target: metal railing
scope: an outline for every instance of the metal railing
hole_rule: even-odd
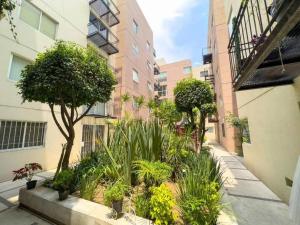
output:
[[[295,13],[299,14],[300,0],[242,0],[237,17],[233,18],[232,25],[233,25],[233,29],[228,47],[230,58],[233,84],[239,86],[243,85],[240,83],[244,80],[260,66],[269,55],[275,52],[279,52],[278,57],[280,56],[281,42],[296,25],[299,21],[300,16]],[[290,21],[286,20],[287,14],[290,14]],[[290,26],[289,30],[286,29]]]
[[[105,20],[107,24],[111,27],[119,23],[120,22],[118,16],[120,13],[120,11],[112,0],[90,0],[89,4],[93,9],[100,17],[101,18]]]

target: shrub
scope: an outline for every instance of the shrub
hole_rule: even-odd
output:
[[[175,201],[170,190],[168,189],[166,185],[163,184],[159,187],[155,187],[151,189],[152,197],[151,195],[150,204],[150,215],[151,217],[154,221],[156,225],[165,225],[174,224],[175,218],[175,216],[173,212],[173,208],[175,205]]]
[[[120,181],[119,181],[112,185],[105,191],[104,196],[105,205],[110,206],[111,206],[112,202],[114,201],[118,201],[123,200],[125,194],[128,190],[128,186],[124,184]]]
[[[138,177],[139,180],[144,182],[147,188],[148,188],[152,186],[158,186],[163,183],[163,182],[168,180],[171,175],[172,168],[168,165],[168,164],[157,161],[158,162],[151,162],[143,160],[141,160],[135,162],[135,166]]]
[[[145,218],[150,218],[150,209],[149,200],[146,195],[140,195],[136,197],[135,202],[135,207],[136,215]]]
[[[74,181],[74,171],[70,169],[66,170],[64,170],[59,173],[56,178],[53,184],[54,189],[61,191],[70,190],[72,182]]]
[[[101,176],[103,172],[102,168],[98,167],[100,168],[91,168],[82,178],[80,184],[80,197],[82,198],[90,201],[93,200],[95,193],[97,187]]]
[[[25,178],[28,181],[26,182],[30,182],[31,181],[33,177],[35,172],[39,170],[42,170],[42,166],[40,164],[36,163],[30,163],[28,164],[24,164],[26,165],[22,168],[18,170],[13,171],[13,172],[15,176],[13,179],[13,181],[14,181]]]
[[[184,220],[187,224],[200,225],[215,225],[221,209],[220,200],[221,200],[221,196],[218,191],[219,187],[218,183],[213,182],[208,184],[202,184],[198,187],[201,191],[201,196],[186,195],[182,198],[180,202],[180,206],[182,211],[182,216]]]

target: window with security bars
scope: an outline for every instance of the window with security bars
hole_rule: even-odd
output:
[[[45,136],[47,123],[43,122],[32,122],[16,121],[12,121],[0,120],[0,150],[9,150],[26,148],[44,146],[45,142]]]
[[[101,141],[103,140],[104,136],[104,132],[105,126],[103,125],[83,125],[82,136],[82,141],[84,144],[81,150],[81,154],[83,158],[84,157],[86,156],[100,147]]]

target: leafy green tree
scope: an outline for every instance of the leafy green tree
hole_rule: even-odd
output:
[[[123,114],[123,112],[124,112],[126,116],[126,111],[124,107],[124,103],[125,105],[128,101],[129,103],[129,101],[131,97],[129,93],[127,91],[125,94],[121,95],[121,112],[122,110],[121,114]]]
[[[133,97],[137,107],[138,115],[139,116],[140,109],[144,106],[145,102],[145,100],[144,96],[141,96],[137,97]]]
[[[58,165],[58,168],[62,167],[63,170],[67,169],[69,164],[69,160],[74,142],[75,134],[74,126],[85,116],[95,103],[99,102],[104,103],[108,101],[114,88],[116,81],[112,71],[108,66],[106,60],[100,56],[96,50],[92,48],[83,48],[73,43],[68,42],[58,41],[53,47],[38,55],[35,61],[29,65],[22,71],[21,78],[17,86],[24,102],[26,101],[30,102],[35,101],[48,104],[51,110],[52,116],[56,125],[66,140],[65,151],[62,151],[61,158],[61,165]],[[80,107],[86,105],[87,109],[83,113],[79,112]],[[55,111],[56,106],[60,112],[60,121],[58,117]]]
[[[185,112],[190,117],[190,121],[192,129],[198,130],[198,134],[200,139],[200,148],[202,147],[206,130],[205,126],[205,122],[208,115],[212,114],[216,111],[216,107],[214,103],[213,94],[210,87],[209,83],[192,78],[187,78],[177,83],[177,85],[174,90],[176,108],[177,108],[179,112]],[[199,119],[199,123],[197,126],[196,122],[195,117],[198,113]]]
[[[168,126],[168,128],[172,129],[175,128],[176,122],[180,121],[181,117],[181,113],[176,109],[176,105],[171,101],[169,100],[165,100],[161,102],[161,103],[158,107],[157,112],[157,116],[163,123],[164,124]]]

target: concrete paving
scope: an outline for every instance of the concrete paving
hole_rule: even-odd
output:
[[[27,185],[25,180],[19,180],[14,182],[8,181],[0,183],[0,225],[50,225],[50,223],[41,218],[40,218],[32,213],[18,207],[19,201],[19,190]],[[36,174],[33,179],[38,180],[39,183],[43,182],[45,179],[53,177],[55,171],[47,171]]]
[[[225,207],[220,217],[219,218],[218,225],[293,225],[292,221],[289,219],[288,206],[282,202],[279,198],[245,167],[242,163],[242,159],[232,155],[219,145],[213,143],[211,152],[220,163],[223,172],[224,190],[223,202]]]

